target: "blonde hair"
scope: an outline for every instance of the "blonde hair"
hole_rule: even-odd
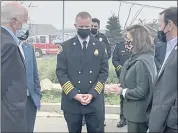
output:
[[[81,17],[79,18],[85,19],[90,18],[92,20],[91,16],[88,12],[82,11],[84,12],[79,12],[76,17],[75,20],[76,22],[77,18]]]
[[[136,25],[132,25],[127,28],[126,31],[129,32],[133,39],[132,41],[133,47],[132,52],[134,53],[132,54],[142,53],[150,51],[154,52],[155,48],[153,41],[153,38],[152,38],[150,33],[148,29],[144,26],[143,25],[135,24]]]

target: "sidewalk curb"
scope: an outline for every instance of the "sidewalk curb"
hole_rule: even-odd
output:
[[[41,107],[40,111],[47,112],[60,112],[61,110],[61,104],[59,103],[41,103]],[[105,114],[119,114],[120,112],[120,106],[118,105],[105,105]]]

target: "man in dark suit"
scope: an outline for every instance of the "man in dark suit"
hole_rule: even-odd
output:
[[[167,9],[160,13],[159,20],[159,30],[158,35],[161,40],[165,42],[167,41],[166,55],[162,66],[158,74],[157,78],[155,82],[155,87],[153,91],[153,93],[152,106],[151,105],[151,101],[149,107],[152,107],[151,109],[149,123],[149,131],[152,132],[162,132],[167,133],[178,132],[178,125],[177,108],[178,104],[177,97],[177,49],[177,7],[172,7]]]
[[[32,133],[34,129],[34,126],[36,118],[37,109],[41,109],[40,108],[41,90],[39,78],[38,73],[37,64],[35,55],[34,50],[32,45],[25,42],[29,35],[29,30],[24,34],[21,32],[18,38],[20,39],[20,42],[19,47],[25,61],[27,77],[27,94],[28,98],[27,99],[26,110],[26,114],[27,132],[28,132]]]
[[[103,88],[104,88],[104,84],[108,76],[108,58],[105,46],[105,44],[90,36],[91,21],[91,17],[89,13],[85,12],[80,12],[76,17],[76,22],[75,26],[77,30],[77,36],[65,42],[60,46],[59,52],[57,58],[57,64],[56,73],[58,80],[61,85],[63,90],[62,97],[61,107],[64,112],[64,116],[68,126],[69,133],[81,133],[82,123],[83,116],[85,116],[87,128],[88,133],[104,133],[104,111],[103,98],[104,93]]]
[[[158,37],[158,36],[154,39],[155,49],[155,62],[157,69],[157,71],[159,71],[161,67],[165,57],[166,51],[166,46],[167,46],[166,42],[161,41]]]
[[[1,66],[1,132],[26,132],[26,116],[25,112],[27,99],[27,88],[26,75],[25,64],[22,56],[18,47],[18,38],[15,36],[16,32],[21,31],[23,25],[27,23],[28,17],[28,13],[26,9],[20,4],[16,2],[12,2],[2,6],[1,11]]]

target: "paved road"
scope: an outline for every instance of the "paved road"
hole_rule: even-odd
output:
[[[37,117],[35,128],[35,132],[68,132],[65,120],[63,119],[65,118],[55,117]],[[128,131],[125,129],[127,128],[126,126],[122,128],[117,128],[116,125],[117,121],[115,120],[106,120],[106,123],[107,125],[105,129],[105,132],[124,132]],[[84,132],[86,132],[86,127],[84,126],[82,130]]]

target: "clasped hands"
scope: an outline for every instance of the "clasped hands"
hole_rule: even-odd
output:
[[[113,86],[109,89],[110,91],[110,93],[114,94],[121,95],[122,91],[122,86],[121,88],[120,84],[117,84]]]
[[[90,94],[78,94],[73,98],[78,101],[83,105],[88,105],[91,101],[93,98],[94,97]]]

